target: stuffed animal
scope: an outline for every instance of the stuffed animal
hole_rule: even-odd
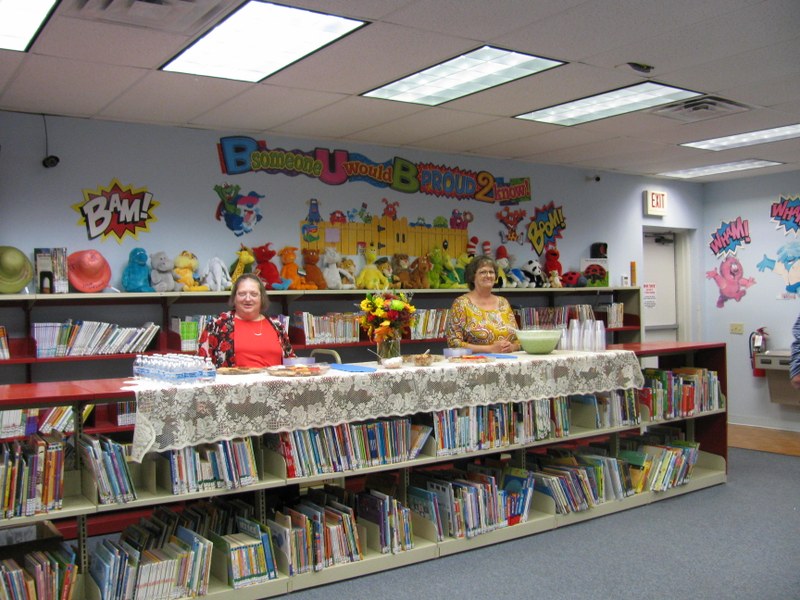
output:
[[[148,260],[148,256],[146,252],[143,248],[133,248],[129,254],[129,261],[122,274],[122,283],[123,289],[127,292],[151,292],[155,291],[150,282],[150,272],[147,264]]]
[[[339,266],[339,262],[343,259],[334,247],[330,246],[325,249],[322,258],[322,272],[328,289],[355,289],[355,277],[347,270]]]
[[[523,282],[516,276],[511,273],[511,259],[504,245],[499,245],[496,251],[495,257],[497,268],[497,279],[494,287],[503,287],[508,288],[523,287],[527,287],[527,279],[524,286]]]
[[[281,277],[277,267],[271,260],[277,255],[277,252],[271,248],[271,244],[269,242],[261,246],[252,247],[252,253],[255,260],[255,270],[267,289],[282,290],[288,289],[291,281]]]
[[[562,288],[561,277],[556,270],[552,270],[549,274],[549,283],[551,288]]]
[[[183,288],[174,280],[173,273],[174,262],[163,250],[150,255],[151,270],[150,275],[151,284],[154,290],[158,292],[180,291]]]
[[[429,273],[433,267],[429,257],[426,255],[421,255],[410,264],[410,281],[412,289],[430,289],[430,284]]]
[[[297,247],[286,246],[277,253],[282,262],[281,277],[290,280],[290,284],[288,289],[317,289],[316,285],[306,280],[306,278],[300,275],[299,268],[296,262]]]
[[[226,265],[219,257],[212,257],[208,262],[202,275],[201,280],[211,291],[223,291],[231,288],[232,282]]]
[[[588,279],[581,272],[577,271],[569,271],[562,274],[560,279],[563,287],[586,287]]]
[[[390,283],[387,278],[376,264],[377,254],[374,245],[370,245],[365,251],[365,257],[366,263],[359,274],[356,280],[357,289],[380,290],[387,289]]]
[[[560,262],[560,253],[556,246],[549,246],[545,252],[545,261],[544,268],[545,272],[550,273],[555,270],[560,277],[563,273],[562,266]]]
[[[522,272],[529,281],[528,287],[538,287],[540,288],[549,287],[549,281],[545,279],[540,262],[533,260],[529,260],[524,267],[520,268]]]
[[[407,254],[401,253],[396,253],[392,255],[391,266],[397,288],[411,289],[411,275],[409,267],[409,258]]]
[[[458,284],[454,272],[454,268],[447,255],[441,248],[436,247],[427,255],[432,266],[428,273],[429,287],[435,289],[448,289],[458,287],[463,287]]]
[[[255,262],[255,257],[252,250],[243,244],[240,245],[240,250],[236,252],[237,256],[237,261],[231,265],[230,271],[232,282],[236,282],[242,274],[251,272],[252,266]]]
[[[306,280],[316,285],[317,289],[327,289],[326,281],[322,271],[318,265],[319,260],[320,258],[319,251],[315,249],[304,248],[302,251],[304,268],[306,273]]]
[[[393,271],[389,257],[381,257],[375,261],[375,264],[389,283],[389,288],[397,288],[399,280],[395,277]]]
[[[200,284],[198,270],[199,262],[196,256],[191,251],[184,250],[174,259],[173,275],[178,284],[183,287],[183,291],[192,292],[209,290],[208,286]]]
[[[356,274],[357,268],[355,263],[350,257],[344,257],[337,263],[340,270],[342,286],[342,289],[356,289]]]

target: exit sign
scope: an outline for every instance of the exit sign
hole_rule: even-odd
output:
[[[647,190],[643,192],[644,200],[644,212],[645,216],[665,216],[667,213],[667,196],[666,192],[650,191]]]

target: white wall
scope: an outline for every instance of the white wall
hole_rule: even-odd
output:
[[[764,256],[774,259],[780,246],[797,239],[797,233],[787,233],[770,219],[770,207],[784,196],[797,198],[800,194],[800,172],[757,177],[707,185],[705,191],[705,209],[702,256],[706,271],[719,268],[719,261],[708,247],[712,234],[722,224],[741,218],[748,221],[751,242],[738,250],[736,255],[742,265],[744,276],[755,278],[756,283],[746,290],[746,295],[738,302],[729,299],[722,308],[715,308],[719,289],[710,279],[703,282],[704,306],[703,339],[725,341],[728,345],[728,386],[730,398],[730,422],[800,431],[800,408],[771,403],[766,380],[752,375],[749,360],[748,333],[760,327],[766,327],[769,335],[768,347],[774,349],[788,349],[791,343],[791,328],[800,310],[800,300],[780,298],[785,291],[785,281],[776,273],[769,270],[758,272],[757,265]],[[733,335],[729,333],[731,323],[743,323],[745,335]]]

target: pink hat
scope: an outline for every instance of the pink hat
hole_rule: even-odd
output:
[[[107,287],[111,277],[111,269],[105,258],[97,250],[85,250],[72,253],[68,257],[68,278],[71,285],[80,292],[89,293],[101,292]]]

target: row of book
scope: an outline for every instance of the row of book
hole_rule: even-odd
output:
[[[48,434],[57,431],[64,433],[71,433],[74,429],[74,415],[72,406],[59,406],[50,408],[40,409],[35,407],[0,411],[0,439],[5,440],[24,437],[38,432]],[[91,404],[84,407],[82,413],[82,419],[84,423],[95,407]]]
[[[24,441],[4,442],[0,446],[0,516],[7,518],[22,516],[31,516],[60,509],[63,501],[64,486],[65,444],[62,437],[58,434],[44,435],[34,434]]]
[[[289,477],[299,477],[348,471],[367,467],[398,463],[416,458],[432,432],[432,427],[424,424],[411,423],[410,418],[397,418],[361,423],[344,424],[265,435],[265,442],[267,447],[281,454],[285,460]]]
[[[162,479],[162,484],[174,494],[182,494],[219,489],[235,489],[257,483],[259,479],[252,438],[245,437],[171,450],[161,453],[161,457],[170,465],[161,472],[169,475],[168,480]]]
[[[159,330],[159,326],[149,322],[140,327],[125,327],[110,323],[97,321],[68,320],[62,323],[54,322],[44,322],[34,323],[31,327],[31,334],[36,343],[36,358],[75,356],[86,356],[110,354],[141,353],[146,350]]]
[[[75,551],[64,543],[57,548],[41,551],[33,551],[24,556],[23,567],[13,558],[0,560],[0,597],[12,600],[38,600],[49,599],[72,600],[75,596],[75,592],[78,570]]]
[[[289,326],[303,333],[305,345],[321,345],[359,342],[360,337],[360,321],[361,313],[330,313],[323,315],[315,315],[309,312],[297,311],[292,316]]]
[[[483,464],[471,463],[464,469],[454,468],[416,471],[412,474],[411,485],[408,489],[409,504],[413,511],[434,524],[439,542],[447,536],[455,538],[471,538],[504,527],[526,521],[534,492],[534,481],[532,473],[487,459]]]
[[[595,320],[593,305],[585,304],[577,304],[552,307],[515,307],[514,312],[520,327],[524,329],[540,328],[544,329],[567,328],[571,319],[577,319],[581,322],[589,320]]]
[[[410,330],[410,335],[411,339],[436,339],[445,337],[449,309],[443,308],[435,308],[431,309],[416,309],[416,319]]]
[[[638,393],[638,402],[646,405],[653,420],[669,419],[693,415],[699,412],[717,410],[725,407],[725,398],[721,391],[717,372],[699,367],[682,367],[671,370],[652,368],[642,369],[646,384]]]
[[[618,328],[624,326],[624,311],[625,307],[624,303],[616,303],[612,302],[605,305],[603,307],[606,313],[606,324],[607,328]]]
[[[627,425],[639,424],[641,420],[638,402],[638,392],[632,389],[594,394],[578,394],[568,396],[571,423],[590,428],[609,428]]]
[[[125,450],[122,445],[112,439],[105,436],[97,436],[82,434],[78,437],[77,444],[83,458],[83,463],[91,472],[97,487],[99,504],[126,503],[136,499],[137,495],[129,467]]]

